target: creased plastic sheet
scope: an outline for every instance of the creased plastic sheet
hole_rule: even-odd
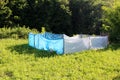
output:
[[[55,51],[59,54],[63,54],[63,39],[51,40],[45,38],[41,35],[39,35],[39,49],[47,50],[51,51]]]
[[[63,39],[63,34],[55,34],[48,32],[44,32],[46,33],[42,34],[44,38],[45,37],[47,39],[52,40]]]
[[[81,38],[77,36],[73,37],[69,37],[65,35],[64,36],[64,53],[66,54],[71,53],[78,52],[89,49],[90,46],[89,45],[90,43],[89,38]]]
[[[35,42],[34,42],[36,50],[37,48],[38,50],[40,45],[39,42],[39,35],[41,34],[35,34],[35,38],[34,36],[35,40]]]
[[[51,37],[49,33],[49,36],[47,33],[45,38],[44,34],[34,34],[30,33],[29,36],[29,45],[37,49],[51,51],[56,51],[58,55],[59,54],[63,54],[63,40],[62,35],[50,34],[52,35]],[[50,38],[47,37],[48,35],[49,37]],[[60,39],[58,39],[59,36]],[[53,37],[53,41],[52,39]]]
[[[90,37],[91,43],[91,49],[102,49],[106,47],[107,47],[108,43],[108,37],[106,36],[98,36],[94,37]]]

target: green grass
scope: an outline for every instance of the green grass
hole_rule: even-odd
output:
[[[107,49],[101,50],[93,50],[85,51],[77,53],[66,55],[58,55],[53,52],[49,52],[41,51],[34,49],[28,46],[28,44],[27,40],[21,39],[16,40],[14,39],[1,39],[0,42],[0,80],[120,80],[120,44],[116,44],[110,45]]]

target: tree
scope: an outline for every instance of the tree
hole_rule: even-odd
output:
[[[50,12],[52,14],[48,14],[50,15],[48,23],[49,27],[50,25],[51,31],[53,31],[55,33],[64,33],[68,35],[71,35],[72,34],[71,19],[71,12],[69,8],[69,1],[68,0],[64,0],[58,1],[60,0],[53,0],[51,6],[52,6]]]
[[[103,16],[104,23],[103,27],[104,31],[107,31],[110,35],[110,37],[111,41],[118,42],[120,41],[120,4],[119,0],[117,0],[113,2],[111,6],[107,7],[109,6],[103,6],[104,14],[104,18]]]
[[[102,24],[100,20],[101,18],[102,13],[101,12],[101,4],[97,4],[96,2],[96,5],[94,0],[70,0],[70,9],[72,12],[72,24],[74,32],[74,33],[78,33],[81,34],[79,33],[86,34],[100,34],[100,30],[101,24]]]
[[[41,31],[40,29],[42,28],[40,27],[46,27],[46,30],[54,33],[64,33],[68,34],[68,35],[72,33],[71,30],[72,30],[71,27],[71,13],[69,9],[69,1],[67,0],[37,0],[31,4],[30,3],[30,1],[28,6],[28,7],[25,11],[25,13],[29,12],[27,13],[30,13],[25,15],[25,18],[28,19],[24,21],[33,21],[31,22],[26,22],[26,25],[30,25],[30,27],[32,22],[32,26],[36,27],[36,28]],[[32,8],[28,8],[30,7],[29,5],[32,5]],[[34,10],[31,9],[34,8]],[[31,16],[31,17],[28,16],[32,15]]]
[[[12,27],[18,25],[22,26],[24,25],[31,28],[35,28],[40,31],[41,31],[41,27],[45,27],[47,31],[55,33],[64,33],[68,35],[77,34],[81,34],[79,33],[86,34],[100,34],[100,30],[102,23],[101,18],[104,17],[103,12],[101,8],[102,5],[108,5],[108,2],[110,1],[104,0],[1,0],[0,3],[1,7],[0,5],[0,26],[10,26]],[[111,3],[112,0],[110,0]]]
[[[10,8],[6,6],[8,4],[8,0],[0,0],[0,27],[2,27],[6,25],[7,26],[9,26],[11,24],[13,23],[9,20],[9,19],[12,14],[12,12]]]
[[[22,26],[23,24],[24,26],[24,22],[23,17],[26,17],[24,15],[26,14],[24,10],[27,6],[28,5],[26,1],[27,0],[9,0],[9,3],[7,5],[12,11],[12,16],[11,14],[10,19],[12,22],[11,28],[13,26],[19,25],[18,24]]]

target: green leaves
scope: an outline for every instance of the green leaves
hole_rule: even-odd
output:
[[[119,36],[120,17],[119,0],[77,0],[0,0],[0,27],[13,27],[18,25],[23,26],[27,26],[31,28],[34,28],[40,31],[43,26],[47,29],[45,30],[48,31],[55,33],[62,33],[72,36],[70,35],[77,34],[95,34],[99,35],[103,29],[103,32],[109,32],[109,33],[115,37]],[[113,35],[118,35],[116,36]],[[103,24],[103,28],[102,26]]]
[[[9,23],[9,19],[12,14],[12,13],[11,9],[7,6],[8,2],[8,0],[1,0],[0,3],[0,26],[2,26],[6,25],[6,27]]]
[[[109,6],[104,6],[103,9],[105,12],[104,11],[105,14],[103,18],[104,21],[103,21],[106,26],[106,27],[103,28],[105,29],[107,29],[105,28],[109,26],[108,33],[109,31],[111,41],[115,42],[119,42],[120,40],[120,32],[119,34],[120,30],[120,4],[119,0],[117,1],[118,0],[114,1],[115,2],[111,3],[112,4],[109,8]]]
[[[1,22],[0,27],[6,26],[11,27],[15,26],[19,24],[19,25],[24,26],[22,25],[28,26],[31,28],[35,28],[40,31],[42,26],[45,26],[46,30],[55,33],[66,33],[64,34],[70,35],[78,33],[89,33],[87,32],[93,33],[95,32],[97,24],[101,14],[97,14],[100,13],[99,9],[99,5],[96,4],[96,5],[97,6],[93,5],[93,0],[56,0],[9,0],[9,2],[6,2],[2,0],[1,4],[5,4],[0,6],[2,6],[5,7],[3,11],[0,12],[0,13],[2,17],[0,17],[1,18]]]

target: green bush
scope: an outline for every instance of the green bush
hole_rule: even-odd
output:
[[[120,42],[120,2],[116,0],[116,2],[115,0],[112,6],[106,7],[104,5],[103,10],[105,11],[104,16],[104,26],[103,26],[105,31],[108,31],[110,35],[110,40],[113,42]]]
[[[26,26],[20,27],[21,26],[17,26],[13,28],[5,28],[7,27],[0,28],[0,38],[13,38],[17,39],[20,38],[24,39],[28,38],[28,36],[29,32],[36,33],[37,33],[39,32],[35,29],[31,29],[24,27]]]

